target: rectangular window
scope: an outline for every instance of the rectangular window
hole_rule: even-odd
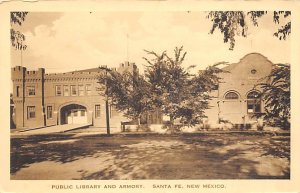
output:
[[[110,105],[110,118],[115,117],[113,116],[117,115],[117,111],[113,105]]]
[[[57,85],[56,84],[55,89],[56,96],[61,96],[62,94],[61,85]]]
[[[87,95],[91,95],[91,92],[92,88],[91,84],[87,84],[86,87],[86,91]]]
[[[77,96],[77,89],[75,85],[71,85],[71,95],[73,96]]]
[[[251,114],[252,113],[260,113],[261,111],[261,105],[260,100],[258,100],[248,99],[247,106],[247,112]]]
[[[28,96],[34,96],[35,94],[35,87],[33,86],[27,86],[27,90]]]
[[[97,105],[95,105],[95,118],[100,118],[101,114],[100,115],[101,112],[101,108],[100,110],[101,106],[99,104]]]
[[[84,85],[79,85],[78,88],[79,96],[84,96]]]
[[[84,117],[85,115],[85,110],[81,110],[80,112],[81,112],[80,116]]]
[[[64,96],[70,96],[70,92],[69,85],[65,85],[63,86],[64,92]]]
[[[35,106],[28,106],[27,109],[27,118],[30,119],[35,118],[35,114],[36,116],[35,111]]]
[[[17,86],[16,89],[16,97],[19,97],[20,91],[20,86]]]
[[[52,106],[47,106],[47,119],[52,119],[52,113],[53,115],[52,110]]]

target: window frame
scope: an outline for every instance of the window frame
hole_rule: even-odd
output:
[[[31,97],[29,96],[35,96],[36,94],[35,90],[36,92],[35,86],[29,85],[31,86],[27,86],[26,88],[27,92],[27,96]]]
[[[246,98],[247,96],[247,113],[250,114],[257,114],[262,113],[262,100],[260,96],[259,98],[260,92],[256,90],[253,90],[248,92]],[[253,94],[251,93],[257,93],[258,95],[258,97],[255,97],[255,96],[250,98],[250,96],[248,96]],[[253,108],[249,108],[250,105]],[[251,110],[253,111],[250,111]]]
[[[55,96],[62,96],[62,86],[60,85],[55,85]],[[58,88],[59,88],[59,89],[58,90]]]
[[[16,97],[20,97],[20,85],[17,85],[16,88]]]
[[[68,85],[63,85],[63,96],[70,96],[70,86]],[[65,91],[67,90],[68,92]],[[68,89],[66,89],[66,88],[67,88]],[[67,94],[66,95],[66,93],[67,93]]]
[[[49,105],[45,108],[48,108],[46,109],[47,111],[47,119],[53,119],[53,106],[51,105]]]
[[[35,106],[27,106],[27,119],[32,119],[36,118],[36,110]]]
[[[78,85],[78,96],[85,96],[85,86],[83,85]]]
[[[86,95],[90,96],[92,92],[92,84],[87,84],[86,83],[85,88]]]
[[[240,96],[239,93],[233,90],[229,91],[224,94],[224,99],[227,100],[239,100]],[[237,96],[233,98],[232,96],[228,97],[230,94],[234,94]]]
[[[78,96],[78,92],[77,87],[76,85],[71,85],[70,88],[71,94],[70,92],[71,96]],[[75,94],[73,94],[73,89],[74,87]]]
[[[97,118],[101,118],[101,105],[99,104],[95,104],[95,116],[96,120]]]

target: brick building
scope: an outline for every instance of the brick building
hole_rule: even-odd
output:
[[[98,74],[104,72],[98,68],[84,70],[65,73],[59,73],[45,74],[45,70],[41,68],[36,71],[27,71],[25,67],[17,66],[12,69],[13,92],[12,105],[13,110],[12,119],[17,128],[27,128],[40,127],[63,124],[89,124],[96,127],[105,127],[105,102],[103,97],[99,93],[97,78]],[[221,82],[216,90],[210,94],[214,97],[210,102],[210,109],[206,109],[207,122],[211,124],[218,124],[221,120],[230,122],[234,124],[241,124],[250,123],[256,121],[253,117],[254,114],[264,112],[264,102],[258,98],[260,92],[259,88],[253,88],[260,80],[270,74],[273,64],[265,57],[258,53],[252,53],[245,56],[237,63],[231,64],[223,69],[228,72],[220,74]],[[119,127],[122,121],[129,121],[124,117],[110,105],[110,120],[112,127]],[[162,115],[158,112],[154,112],[148,115],[144,115],[142,121],[149,124],[153,123],[158,124],[162,123]],[[126,62],[120,65],[116,70],[121,73],[125,71],[138,72],[138,68],[135,64]]]
[[[88,124],[97,127],[106,127],[105,110],[105,102],[104,97],[100,95],[99,85],[97,82],[97,76],[104,71],[98,68],[96,68],[65,73],[59,73],[45,74],[45,70],[41,68],[36,71],[27,71],[26,67],[17,66],[11,69],[13,85],[13,111],[12,115],[13,123],[18,128],[33,128],[56,125],[63,124]],[[111,127],[120,127],[121,121],[129,121],[118,112],[110,105],[110,121]],[[133,63],[125,62],[120,65],[116,70],[121,73],[125,71],[129,71],[133,73],[138,73],[138,67]],[[151,116],[147,117],[149,123],[161,123],[161,117],[158,113],[154,112]]]

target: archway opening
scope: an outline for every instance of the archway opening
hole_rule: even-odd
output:
[[[61,108],[60,113],[61,118],[60,121],[61,124],[84,124],[88,122],[87,115],[87,111],[86,107],[83,106],[78,104],[69,104],[71,105],[67,105]]]

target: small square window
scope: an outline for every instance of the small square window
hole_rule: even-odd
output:
[[[28,86],[27,89],[28,96],[35,96],[35,87],[33,86]]]

